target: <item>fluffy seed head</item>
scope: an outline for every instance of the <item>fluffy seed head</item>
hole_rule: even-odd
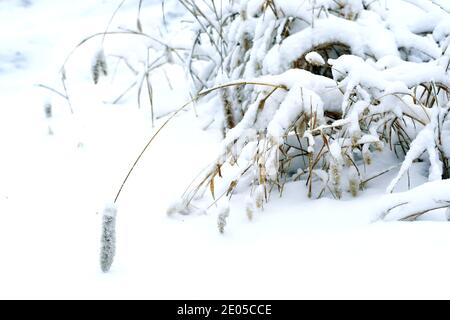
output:
[[[223,234],[224,234],[226,225],[227,225],[227,219],[229,216],[230,210],[229,206],[222,208],[218,216],[218,228],[220,233]]]
[[[102,271],[106,273],[110,270],[115,256],[116,246],[116,233],[115,229],[116,223],[117,208],[113,205],[109,205],[105,207],[103,212],[102,223],[101,248],[100,259],[100,263]]]
[[[92,78],[95,84],[97,84],[98,83],[101,76],[107,76],[108,74],[108,68],[105,55],[103,49],[100,49],[95,56],[94,61],[93,59],[92,69],[91,67]]]

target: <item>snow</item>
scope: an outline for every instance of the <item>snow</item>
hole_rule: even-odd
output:
[[[276,59],[283,63],[274,63],[273,58],[264,61],[264,67],[267,72],[273,74],[278,74],[289,69],[292,63],[315,47],[329,43],[342,43],[348,45],[355,54],[364,54],[364,46],[361,34],[358,32],[354,22],[336,18],[330,18],[332,23],[326,20],[320,20],[316,22],[314,28],[310,27],[301,32],[292,35],[286,39],[279,47],[275,47],[270,50],[268,56],[276,55],[283,58]]]
[[[193,109],[186,109],[170,123],[144,156],[125,187],[117,206],[117,238],[116,259],[109,274],[103,274],[99,266],[102,214],[105,204],[112,200],[135,158],[167,115],[189,99],[183,69],[175,65],[168,66],[153,76],[156,123],[153,129],[149,105],[144,98],[140,110],[132,94],[127,95],[117,104],[108,103],[120,95],[135,75],[121,63],[122,76],[113,83],[103,77],[95,87],[91,78],[91,61],[99,49],[99,41],[93,40],[74,54],[67,66],[67,86],[72,99],[73,115],[64,99],[35,84],[46,84],[62,91],[58,73],[65,57],[81,39],[95,32],[103,32],[119,0],[58,2],[47,0],[28,1],[0,1],[0,41],[0,147],[2,151],[0,174],[0,298],[81,299],[109,298],[142,299],[175,299],[392,298],[449,298],[450,230],[444,208],[414,223],[374,221],[384,211],[407,200],[412,202],[387,215],[388,221],[403,217],[415,209],[428,207],[431,200],[450,201],[448,181],[434,181],[407,192],[409,183],[416,187],[427,181],[429,173],[423,163],[410,163],[408,176],[399,177],[395,194],[385,195],[385,186],[397,176],[398,168],[370,181],[357,199],[345,194],[341,201],[325,198],[318,200],[308,198],[304,181],[287,184],[281,199],[275,196],[262,208],[264,188],[258,185],[250,200],[246,193],[237,193],[226,208],[220,207],[188,216],[174,214],[167,216],[167,210],[200,171],[215,161],[223,148],[219,133],[204,131]],[[298,100],[304,99],[296,93],[302,89],[317,110],[340,110],[343,97],[335,81],[299,70],[276,70],[279,75],[260,78],[291,87],[290,93],[276,93]],[[400,65],[397,53],[388,46],[382,52],[390,57],[378,62],[379,70],[361,69],[358,78],[364,80],[375,74],[369,84],[397,90],[389,76],[396,73],[412,85],[420,74],[417,64]],[[105,52],[118,55],[132,51],[129,62],[135,69],[147,54],[138,40],[117,36],[105,41]],[[161,26],[160,1],[144,1],[142,27],[158,37]],[[273,120],[273,136],[284,134],[284,120],[299,113],[287,101],[273,118],[267,114],[263,121]],[[137,6],[131,1],[123,7],[112,26],[135,27]],[[301,54],[309,51],[311,42],[300,43],[294,37],[284,46],[272,48],[263,60],[268,64],[275,51],[285,51],[294,59],[294,52],[288,52],[292,41]],[[385,152],[362,175],[368,179],[396,161],[393,156]],[[338,22],[330,40],[353,34],[353,22]],[[436,64],[424,80],[449,81]],[[446,22],[436,21],[435,39],[442,42],[448,30]],[[361,11],[361,1],[354,0],[348,7],[348,14]],[[337,141],[329,145],[334,158],[342,157]],[[226,217],[226,227],[222,236],[217,229],[218,220]],[[261,1],[251,0],[247,12],[256,12]],[[293,1],[279,1],[287,10],[296,11]],[[358,143],[377,142],[371,135],[362,135]],[[247,112],[242,123],[251,128],[252,113]],[[167,0],[171,16],[176,19],[176,5]],[[249,158],[259,147],[247,144]],[[351,43],[354,52],[364,51],[364,46]],[[320,33],[329,30],[319,22],[315,26]],[[428,1],[409,1],[418,8]],[[175,203],[171,212],[178,212],[182,205]],[[109,59],[109,72],[113,72],[115,64]],[[334,1],[323,0],[324,5],[333,6]],[[251,130],[246,135],[252,138],[256,133]],[[105,212],[116,212],[115,205]],[[53,114],[49,119],[49,103]]]
[[[427,183],[416,188],[402,193],[388,195],[383,197],[382,205],[383,209],[381,211],[383,216],[389,219],[394,219],[398,220],[407,218],[418,213],[435,208],[442,208],[446,206],[450,203],[450,182],[447,180],[438,180],[436,181]]]
[[[311,64],[318,66],[322,66],[325,65],[325,62],[323,58],[318,53],[313,51],[313,52],[308,53],[305,57],[306,61]]]
[[[335,142],[330,145],[330,153],[333,157],[338,163],[342,163],[343,161],[341,148],[338,142]]]
[[[296,86],[292,87],[269,124],[267,128],[268,133],[271,138],[281,144],[284,136],[291,123],[293,123],[302,113],[307,114],[309,118],[314,116],[318,118],[319,124],[323,117],[323,102],[319,96],[314,92],[297,84]]]
[[[399,173],[395,179],[391,183],[387,188],[387,192],[391,193],[402,176],[408,171],[414,160],[416,160],[423,152],[427,151],[429,155],[431,166],[429,177],[429,181],[441,180],[442,174],[442,164],[437,154],[435,141],[434,140],[434,131],[435,129],[433,125],[429,125],[429,126],[420,132],[416,138],[412,143],[403,163]]]

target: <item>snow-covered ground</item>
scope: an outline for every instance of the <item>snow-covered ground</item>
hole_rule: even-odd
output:
[[[221,236],[217,230],[217,213],[214,209],[206,215],[166,217],[166,209],[184,190],[189,183],[214,157],[220,139],[215,134],[203,131],[192,110],[183,113],[172,122],[151,147],[126,185],[119,204],[117,236],[118,240],[117,257],[110,273],[104,275],[99,268],[100,227],[102,206],[111,200],[133,161],[153,132],[149,108],[139,108],[132,98],[116,105],[104,102],[122,92],[106,82],[94,87],[90,78],[91,59],[98,47],[96,39],[77,51],[67,66],[68,90],[72,98],[73,116],[63,99],[35,85],[43,84],[62,90],[58,77],[58,72],[66,56],[79,41],[90,34],[103,31],[119,1],[0,0],[0,163],[0,298],[173,298],[186,299],[245,298],[260,299],[299,298],[450,298],[450,224],[427,218],[415,223],[393,222],[373,222],[378,213],[385,188],[396,174],[395,170],[372,183],[359,198],[337,201],[329,199],[309,200],[301,183],[289,184],[282,199],[275,198],[249,223],[245,213],[245,195],[238,194],[233,198],[226,232]],[[157,82],[156,113],[162,117],[188,99],[183,89],[182,70],[175,68],[169,71],[174,89],[169,89],[162,78]],[[157,34],[161,24],[160,1],[144,1],[145,20],[143,27]],[[118,14],[113,26],[134,24],[137,1],[128,1]],[[139,45],[119,36],[104,43],[110,51],[119,52]],[[427,179],[420,165],[416,165],[410,177],[415,186]],[[54,117],[45,119],[44,106],[48,101],[53,105]],[[408,188],[405,177],[397,191]],[[49,125],[54,134],[49,136]]]

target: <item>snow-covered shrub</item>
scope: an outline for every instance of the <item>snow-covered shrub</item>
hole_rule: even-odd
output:
[[[450,59],[450,15],[448,6],[438,2],[423,0],[396,0],[395,4],[417,13],[420,18],[407,22],[394,17],[382,1],[346,0],[325,0],[309,1],[269,0],[230,1],[221,7],[218,1],[204,2],[182,0],[183,4],[193,16],[190,22],[192,41],[188,50],[186,66],[194,92],[202,94],[207,88],[219,88],[201,99],[203,116],[211,118],[212,126],[223,130],[224,138],[222,151],[195,188],[186,194],[184,201],[187,207],[224,172],[233,172],[225,195],[230,196],[241,181],[251,186],[254,207],[261,208],[272,190],[277,189],[282,192],[285,182],[301,179],[308,185],[309,195],[318,197],[327,193],[340,199],[347,190],[355,197],[364,185],[366,168],[372,164],[378,151],[388,148],[404,162],[399,174],[388,188],[391,193],[397,182],[417,158],[430,163],[430,181],[449,177],[450,83],[449,63]]]
[[[247,0],[211,1],[178,0],[178,4],[185,9],[186,15],[168,29],[169,35],[157,37],[143,33],[139,22],[137,30],[120,30],[120,34],[143,35],[149,51],[162,53],[156,67],[169,63],[182,65],[186,70],[198,112],[210,129],[219,129],[223,134],[222,148],[215,161],[183,196],[182,201],[170,210],[187,214],[197,201],[209,188],[216,203],[214,191],[222,197],[231,197],[237,188],[248,188],[250,195],[246,205],[248,218],[252,218],[256,210],[261,210],[275,189],[282,195],[286,182],[304,180],[310,197],[331,196],[338,199],[348,194],[356,196],[371,178],[367,173],[381,152],[392,152],[403,162],[397,177],[387,188],[390,193],[415,160],[429,163],[429,177],[431,181],[449,178],[450,136],[450,6],[441,0],[393,0],[388,2],[368,0]],[[107,75],[104,52],[99,51],[92,68],[94,81]],[[144,70],[138,72],[135,84],[141,88],[155,66],[143,62]],[[406,12],[413,17],[399,17],[397,12]]]
[[[399,219],[412,220],[431,210],[450,206],[447,189],[450,175],[450,5],[444,0],[392,0],[388,1],[360,0],[213,0],[207,1],[177,0],[186,12],[178,27],[172,26],[166,38],[144,34],[139,18],[136,30],[120,30],[118,34],[142,35],[148,45],[147,60],[140,71],[130,68],[138,78],[133,85],[138,87],[139,98],[145,82],[149,84],[149,74],[164,64],[180,64],[185,68],[199,115],[210,129],[219,129],[223,134],[222,148],[216,159],[168,212],[185,214],[202,211],[195,203],[209,190],[215,205],[222,198],[231,197],[238,188],[249,190],[246,206],[247,217],[252,220],[256,211],[261,210],[274,192],[283,193],[285,183],[302,180],[307,187],[308,196],[317,198],[326,195],[339,199],[347,194],[357,196],[367,182],[396,167],[387,168],[380,174],[370,177],[367,168],[379,159],[379,154],[389,152],[397,156],[401,165],[398,175],[386,189],[391,194],[400,180],[416,160],[428,163],[430,184],[387,200],[383,217],[392,213]],[[106,214],[104,220],[102,268],[109,269],[115,249],[107,238],[114,216]],[[91,70],[95,84],[108,73],[104,51],[98,51]],[[131,172],[161,129],[182,110],[188,107],[189,102],[170,116],[151,139],[135,162],[116,196],[116,201]],[[219,211],[217,223],[220,233],[224,232],[229,214],[228,208]],[[162,53],[151,65],[148,58],[150,52]],[[419,192],[438,196],[434,199],[416,197]],[[152,107],[152,86],[147,85]],[[412,17],[399,17],[397,12],[404,12]],[[104,32],[103,37],[114,32]]]

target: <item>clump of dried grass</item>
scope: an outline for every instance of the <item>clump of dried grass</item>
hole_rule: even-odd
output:
[[[407,153],[414,138],[406,128],[411,124],[418,128],[425,126],[427,122],[411,113],[405,113],[400,116],[389,111],[375,114],[369,112],[369,107],[378,105],[375,98],[359,116],[358,120],[361,131],[358,136],[349,131],[347,125],[341,123],[362,98],[363,90],[356,89],[345,93],[347,108],[342,112],[325,110],[324,119],[319,120],[315,114],[303,112],[289,126],[282,141],[275,142],[267,133],[267,128],[259,128],[252,139],[238,137],[227,142],[223,152],[194,186],[185,193],[183,201],[187,209],[196,197],[209,188],[213,196],[217,178],[221,180],[222,172],[231,167],[239,167],[242,150],[252,143],[257,145],[251,161],[240,169],[240,174],[227,185],[223,193],[213,197],[215,203],[225,197],[230,198],[243,178],[250,182],[253,203],[246,211],[251,220],[255,209],[261,209],[275,189],[282,195],[286,183],[290,181],[303,180],[307,186],[309,197],[320,197],[328,193],[339,200],[347,189],[354,197],[371,180],[360,173],[374,161],[374,153],[379,152],[386,146],[400,158]],[[311,19],[287,15],[271,0],[262,1],[260,9],[250,15],[244,9],[225,11],[213,1],[201,3],[190,0],[179,1],[192,16],[197,32],[191,48],[179,50],[171,47],[159,39],[144,33],[141,20],[142,1],[139,2],[136,30],[109,31],[110,24],[123,2],[119,6],[104,32],[93,35],[83,40],[74,50],[94,38],[101,37],[103,43],[106,37],[118,34],[143,37],[164,53],[157,62],[146,61],[143,72],[136,70],[127,63],[126,57],[120,57],[134,74],[142,75],[114,101],[117,102],[134,87],[138,86],[138,105],[141,106],[141,92],[147,90],[153,117],[153,91],[149,76],[152,72],[166,63],[172,63],[174,57],[185,66],[196,96],[193,101],[205,98],[211,99],[215,96],[222,109],[224,138],[242,121],[252,104],[258,104],[258,115],[280,98],[291,89],[282,84],[241,80],[251,73],[256,78],[264,75],[260,52],[266,52],[300,30],[314,26],[315,20],[328,15],[334,15],[353,21],[359,14],[349,11],[345,1],[331,8],[312,6]],[[333,78],[336,71],[328,61],[354,52],[348,44],[337,42],[323,42],[315,45],[292,63],[291,68],[305,70],[312,74]],[[448,100],[448,88],[444,84],[428,83],[419,83],[412,89],[411,99],[425,110],[430,110],[443,100],[442,96],[446,94]],[[263,21],[269,15],[273,16],[273,22],[258,39],[248,30],[241,33],[239,41],[232,42],[225,35],[251,19],[257,24]],[[94,83],[108,74],[106,55],[102,48],[95,56],[92,72]],[[439,153],[444,167],[444,178],[450,177],[448,156],[438,142]],[[129,176],[154,139],[153,136],[130,170],[116,197],[116,202]],[[361,139],[361,134],[369,134],[377,122],[377,140],[368,142]],[[330,144],[340,143],[342,160],[337,160],[330,152]],[[306,58],[312,52],[321,56],[326,64],[314,64]],[[196,65],[213,61],[211,72],[201,74]],[[155,137],[180,111],[188,107],[188,103],[172,114],[156,133]],[[408,95],[406,93],[390,94],[396,96],[400,102]],[[336,87],[340,88],[341,79],[336,81]],[[210,50],[205,51],[205,38]],[[443,140],[441,131],[437,140]],[[68,94],[60,94],[68,98]],[[226,84],[217,86],[221,82]]]
[[[360,84],[349,90],[342,87],[346,75],[335,77],[336,69],[327,61],[354,53],[348,44],[337,42],[318,43],[292,62],[289,69],[302,69],[312,74],[336,80],[336,87],[343,91],[345,111],[325,110],[322,119],[310,106],[310,112],[303,111],[288,126],[281,140],[276,140],[268,134],[267,127],[257,125],[260,115],[270,108],[279,108],[291,88],[278,82],[251,80],[265,75],[262,58],[272,47],[280,44],[293,34],[307,27],[314,27],[315,20],[327,15],[334,15],[351,20],[358,18],[358,13],[348,11],[344,1],[332,9],[312,6],[311,19],[287,15],[277,7],[277,1],[263,0],[260,9],[251,16],[244,9],[225,12],[212,1],[178,0],[192,16],[196,32],[191,48],[177,49],[144,32],[141,20],[141,0],[135,30],[109,31],[110,22],[104,32],[93,35],[83,40],[74,50],[93,38],[102,37],[102,44],[107,36],[120,35],[140,36],[150,41],[152,46],[163,53],[156,61],[145,61],[143,70],[136,70],[127,63],[126,57],[119,57],[135,75],[142,75],[114,101],[117,102],[133,88],[138,87],[138,105],[141,106],[141,92],[147,91],[153,119],[153,90],[150,78],[151,73],[167,63],[173,63],[174,59],[185,67],[192,85],[194,98],[169,116],[147,143],[128,172],[115,198],[116,203],[128,179],[144,154],[161,131],[175,116],[195,102],[203,99],[218,102],[223,116],[221,126],[224,136],[223,152],[216,159],[183,194],[181,202],[169,210],[170,214],[177,212],[188,215],[195,206],[193,202],[209,190],[213,201],[210,207],[226,198],[231,199],[240,184],[245,184],[251,189],[246,204],[246,214],[249,220],[253,220],[256,213],[264,208],[265,204],[276,190],[281,197],[287,182],[304,181],[309,197],[319,198],[328,194],[339,200],[347,191],[354,197],[371,181],[397,168],[393,167],[371,177],[364,176],[365,169],[376,159],[374,155],[387,147],[401,159],[407,154],[415,137],[407,129],[412,126],[418,130],[426,126],[430,119],[418,116],[413,112],[405,112],[400,115],[391,111],[371,112],[370,108],[379,105],[381,97],[371,96],[372,101],[358,114],[357,123],[360,129],[358,133],[352,132],[345,121],[352,110],[369,95],[370,89]],[[390,93],[386,95],[397,98],[400,104],[409,98],[429,116],[430,110],[441,108],[440,125],[436,133],[436,147],[443,165],[443,178],[450,178],[449,160],[444,147],[444,128],[450,125],[449,106],[442,105],[443,101],[449,101],[450,89],[445,84],[431,83],[419,83],[410,89],[410,93]],[[251,19],[257,24],[263,21],[269,15],[273,16],[274,23],[268,26],[258,37],[248,28],[241,32],[239,41],[231,41],[225,36]],[[93,83],[98,83],[100,76],[108,76],[107,57],[102,48],[96,55],[92,69]],[[252,134],[232,136],[235,129],[239,126],[255,105],[257,110],[253,120]],[[217,221],[219,232],[224,233],[229,213],[227,209],[220,212]],[[324,65],[310,62],[307,55],[313,52],[323,57]],[[62,78],[65,94],[60,94],[70,102],[65,85],[65,71],[62,67]],[[209,72],[200,72],[197,65],[210,64]],[[223,179],[228,171],[239,172],[230,180]],[[112,260],[105,256],[102,269],[107,270]],[[373,135],[376,139],[368,140],[362,139],[364,135]],[[339,152],[331,151],[337,144]],[[373,58],[369,54],[361,58]]]
[[[258,146],[251,163],[242,167],[239,152],[252,142],[235,139],[225,146],[223,154],[218,156],[218,161],[200,178],[195,186],[186,192],[183,198],[187,208],[206,189],[214,183],[219,171],[225,172],[226,168],[240,166],[240,175],[228,185],[222,197],[231,198],[241,180],[250,181],[253,196],[252,205],[247,205],[246,210],[249,219],[253,218],[254,208],[261,208],[270,197],[271,192],[277,189],[281,196],[286,182],[297,180],[304,180],[310,197],[320,197],[328,193],[337,199],[341,198],[346,190],[353,196],[357,196],[360,190],[366,186],[368,182],[392,170],[392,168],[372,177],[363,176],[367,166],[371,166],[376,157],[376,153],[381,152],[387,147],[401,159],[406,155],[414,138],[408,129],[412,126],[419,130],[427,125],[427,121],[408,112],[400,116],[390,111],[371,113],[369,109],[378,105],[375,96],[358,118],[361,135],[355,135],[348,130],[348,126],[340,124],[361,99],[364,90],[356,89],[345,96],[347,107],[344,112],[326,111],[323,123],[319,123],[315,117],[302,114],[289,127],[282,143],[274,143],[264,130],[258,131],[255,140]],[[199,32],[198,38],[203,34],[208,37],[218,58],[215,72],[210,72],[207,77],[199,78],[192,66],[194,61],[205,59],[195,54],[198,42],[194,43],[190,56],[189,73],[195,88],[200,92],[210,83],[214,83],[216,74],[231,80],[242,78],[251,70],[256,76],[263,75],[260,62],[251,59],[261,44],[247,32],[243,32],[241,40],[237,43],[232,43],[224,37],[224,32],[231,24],[243,23],[250,18],[245,11],[236,12],[226,18],[220,15],[217,8],[209,8],[218,19],[213,22],[208,20],[203,8],[190,1],[181,1],[198,23],[203,25]],[[224,115],[223,130],[224,134],[239,125],[252,103],[259,103],[259,110],[263,110],[274,92],[269,88],[259,88],[252,85],[237,85],[218,92],[212,92],[220,97]],[[305,70],[317,75],[333,78],[333,66],[327,63],[320,65],[309,62],[306,56],[311,52],[317,53],[326,61],[352,53],[352,49],[345,43],[333,42],[316,45],[292,63],[291,68]],[[297,22],[300,18],[285,15],[277,6],[275,1],[264,1],[260,10],[253,19],[264,19],[265,15],[271,13],[279,22],[273,31],[264,34],[270,47],[281,43],[299,29]],[[410,89],[412,93],[390,93],[386,95],[396,96],[400,103],[405,99],[410,98],[427,113],[443,101],[442,95],[446,93],[448,102],[448,87],[441,84],[420,83]],[[277,174],[268,175],[267,155],[274,150],[277,155]],[[354,21],[358,14],[351,14],[343,5],[327,12]],[[330,144],[339,142],[343,161],[339,162],[330,153]],[[448,159],[441,147],[438,147],[444,168],[444,178],[449,176]],[[377,123],[376,140],[367,142],[363,140],[361,134],[373,134],[373,123]],[[324,8],[318,8],[311,21],[320,16]],[[315,148],[311,148],[310,140],[304,139],[306,135],[312,136]],[[310,21],[302,21],[302,25],[311,25]],[[336,81],[337,88],[345,78]],[[351,141],[349,144],[338,141]],[[368,55],[363,58],[374,58]]]

